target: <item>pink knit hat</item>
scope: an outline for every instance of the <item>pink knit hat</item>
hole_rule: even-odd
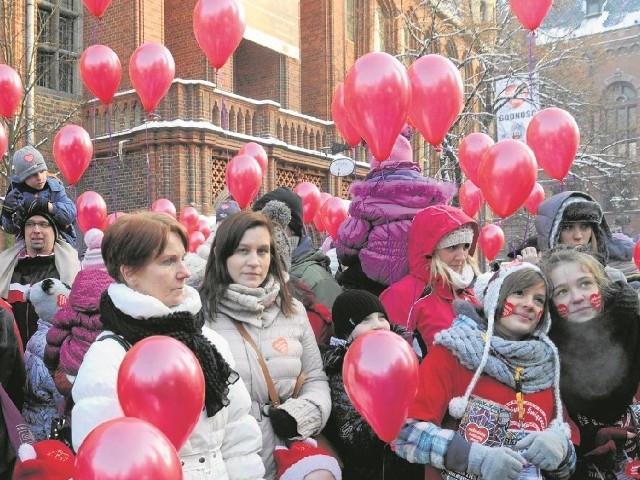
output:
[[[87,246],[81,265],[82,269],[100,269],[106,271],[106,269],[101,252],[101,245],[104,234],[102,231],[96,228],[92,228],[85,233],[84,241]]]

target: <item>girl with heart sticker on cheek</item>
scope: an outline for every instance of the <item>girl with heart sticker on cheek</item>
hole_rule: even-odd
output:
[[[547,336],[549,327],[547,283],[539,268],[532,264],[517,261],[502,265],[500,271],[481,274],[475,282],[475,298],[483,304],[480,308],[463,301],[454,302],[455,318],[452,326],[436,335],[434,344],[420,367],[420,385],[415,401],[410,408],[407,422],[392,445],[398,455],[413,463],[426,464],[426,479],[449,478],[476,478],[481,475],[484,480],[542,478],[542,472],[554,478],[569,478],[575,469],[575,451],[569,426],[564,420],[559,387],[560,366],[556,348]]]
[[[559,246],[543,254],[540,265],[550,284],[552,325],[549,336],[557,346],[562,365],[561,376],[561,393],[569,414],[580,430],[581,446],[578,450],[578,469],[574,478],[639,478],[624,472],[639,466],[640,454],[637,443],[640,412],[638,389],[640,382],[640,316],[637,292],[625,282],[613,282],[596,256],[586,252],[563,246]]]

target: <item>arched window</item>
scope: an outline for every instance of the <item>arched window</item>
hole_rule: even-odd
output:
[[[605,132],[610,136],[609,143],[615,146],[615,153],[623,159],[637,160],[637,134],[638,99],[637,92],[633,85],[628,82],[619,81],[613,83],[607,88],[606,95],[607,106]]]

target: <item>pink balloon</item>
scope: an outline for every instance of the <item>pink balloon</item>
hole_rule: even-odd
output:
[[[120,417],[103,423],[90,432],[78,449],[73,478],[77,480],[99,479],[104,480],[138,480],[143,479],[166,480],[183,480],[183,475],[180,459],[176,450],[164,434],[151,424],[138,418]],[[161,365],[167,359],[159,359]]]
[[[188,242],[188,248],[189,252],[194,253],[196,252],[197,248],[205,242],[206,238],[202,232],[197,230],[195,230],[189,233]]]
[[[320,200],[318,208],[314,217],[313,222],[318,232],[324,232],[326,229],[323,218],[322,213],[322,207],[327,200],[333,196],[326,192],[320,192]]]
[[[151,211],[158,213],[164,213],[177,219],[177,213],[175,205],[169,200],[165,198],[161,198],[153,202],[151,206]]]
[[[481,190],[471,181],[467,180],[459,189],[458,195],[461,208],[465,213],[471,217],[474,217],[480,209],[484,201],[484,197]]]
[[[494,260],[504,245],[505,241],[503,230],[497,225],[493,224],[489,224],[482,228],[478,240],[478,245],[488,260],[490,261]]]
[[[230,193],[242,209],[246,208],[255,197],[259,190],[262,182],[262,172],[260,166],[255,158],[248,155],[241,154],[231,159],[228,164],[226,170],[226,183]]]
[[[66,125],[58,131],[54,138],[53,147],[53,155],[57,165],[64,176],[70,184],[75,185],[82,176],[88,167],[93,155],[93,145],[90,136],[81,126],[75,125]]]
[[[0,122],[0,158],[4,156],[6,153],[8,149],[8,138],[6,130],[2,124]]]
[[[528,126],[526,135],[527,143],[533,151],[540,167],[554,179],[561,180],[566,176],[574,160],[580,144],[580,136],[578,126],[574,118],[567,112],[558,108],[547,108],[535,114]]]
[[[406,122],[411,100],[411,88],[405,67],[395,57],[383,52],[370,52],[359,58],[349,69],[344,82],[344,104],[350,121],[366,142],[375,158],[383,162],[388,158],[399,134]]]
[[[528,198],[525,202],[525,207],[532,215],[536,215],[538,208],[540,204],[545,198],[545,193],[543,188],[540,184],[536,182]]]
[[[301,197],[303,206],[303,222],[306,224],[311,223],[319,207],[320,201],[320,192],[317,186],[310,182],[303,182],[294,187],[293,191]]]
[[[186,228],[189,233],[197,229],[199,219],[199,215],[197,211],[194,207],[189,206],[185,206],[181,211],[179,217],[179,222]]]
[[[85,50],[80,58],[79,67],[81,78],[88,90],[95,96],[105,105],[109,105],[118,89],[122,76],[122,67],[119,59],[116,53],[108,47],[103,45],[92,45]]]
[[[371,426],[380,439],[389,443],[396,438],[407,417],[409,407],[416,396],[418,385],[418,361],[409,344],[398,335],[389,331],[375,330],[359,336],[348,349],[343,362],[343,378],[347,395],[356,409]]]
[[[325,228],[328,234],[334,239],[338,239],[338,231],[340,226],[348,217],[348,210],[342,199],[337,197],[333,197],[325,201],[326,202],[322,205],[321,212]]]
[[[83,0],[84,5],[88,9],[91,14],[100,19],[101,19],[107,9],[111,3],[112,0]]]
[[[184,446],[197,423],[204,405],[205,393],[205,382],[203,372],[197,359],[190,349],[180,341],[167,336],[150,336],[136,343],[126,354],[118,372],[117,389],[119,401],[125,415],[142,419],[149,422],[164,433],[178,451]]]
[[[486,201],[493,211],[503,218],[507,217],[520,208],[528,197],[536,181],[537,173],[537,166],[534,154],[526,144],[517,140],[507,139],[496,143],[486,152],[479,166],[478,173],[481,189]]]
[[[361,140],[360,134],[350,121],[345,108],[344,99],[344,83],[340,81],[332,98],[332,102],[331,106],[332,116],[334,122],[337,130],[351,147],[357,146]]]
[[[15,114],[23,96],[23,87],[19,74],[12,68],[5,64],[0,64],[0,115],[8,119],[9,119]]]
[[[239,45],[244,35],[246,23],[243,3],[239,0],[198,0],[195,6],[193,14],[193,27],[196,40],[211,64],[218,69],[224,65]]]
[[[79,196],[76,201],[77,215],[77,222],[81,230],[86,233],[90,228],[96,228],[104,231],[107,226],[107,206],[102,196],[96,192],[92,191],[86,191]]]
[[[155,109],[159,102],[167,93],[174,79],[175,73],[175,62],[170,52],[164,45],[153,42],[147,42],[136,49],[131,57],[129,65],[129,73],[132,85],[138,94],[144,107],[147,112],[151,112]]]
[[[243,145],[240,149],[238,153],[240,155],[248,155],[256,159],[261,169],[263,176],[267,174],[268,168],[268,157],[267,153],[263,147],[259,144],[254,142],[250,142]]]
[[[108,215],[106,221],[106,225],[107,229],[109,227],[119,219],[126,215],[126,213],[119,211],[118,212],[114,212]]]
[[[458,70],[450,60],[438,54],[431,54],[421,57],[415,61],[408,70],[408,76],[411,86],[411,102],[409,110],[409,117],[425,139],[433,146],[439,146],[463,108],[464,88],[462,78]]]
[[[530,30],[534,30],[538,28],[548,13],[553,3],[553,0],[509,0],[511,10],[525,28]]]
[[[478,168],[482,158],[489,148],[495,144],[494,140],[486,134],[476,132],[468,135],[463,139],[459,146],[458,157],[459,165],[467,178],[477,185],[479,184],[478,175]]]

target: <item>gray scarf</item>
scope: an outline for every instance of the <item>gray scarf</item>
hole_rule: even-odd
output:
[[[262,287],[252,288],[237,284],[230,284],[222,297],[219,301],[217,306],[217,310],[233,319],[251,324],[260,327],[266,327],[274,320],[280,310],[278,295],[280,291],[280,283],[273,275],[269,275],[265,283]]]
[[[522,393],[529,394],[541,391],[553,386],[556,365],[551,347],[536,336],[526,340],[515,341],[507,340],[494,335],[491,340],[491,348],[489,358],[482,372],[515,390],[515,367],[524,367],[521,377]],[[485,343],[486,329],[480,326],[478,321],[460,313],[455,320],[452,327],[439,333],[436,338],[434,343],[444,346],[454,354],[466,368],[475,371],[480,363]]]

